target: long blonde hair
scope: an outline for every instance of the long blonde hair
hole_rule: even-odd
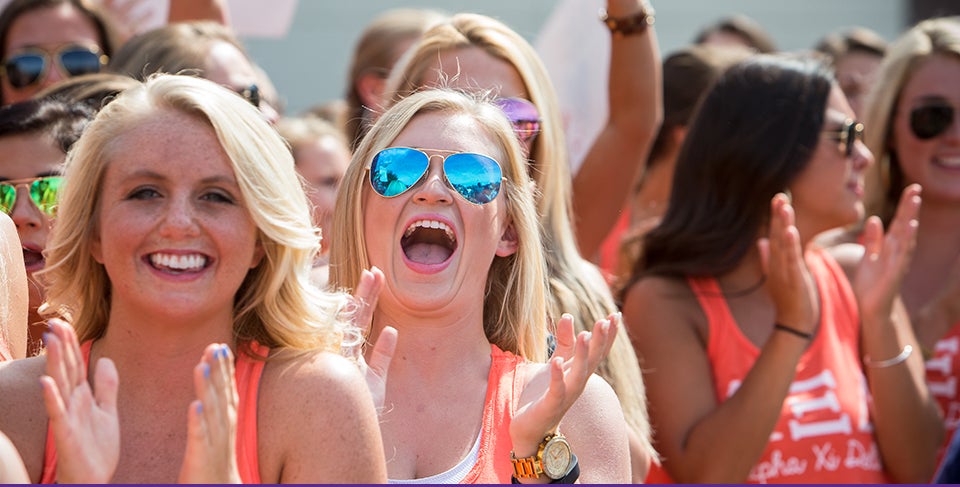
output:
[[[864,119],[866,144],[878,162],[867,170],[865,203],[867,207],[867,215],[879,215],[886,225],[892,218],[901,193],[906,185],[896,154],[890,151],[895,110],[901,92],[919,65],[932,56],[940,55],[960,60],[960,16],[937,18],[921,21],[903,34],[889,46],[878,72],[875,84],[867,99]]]
[[[541,225],[549,282],[548,308],[552,323],[563,313],[573,314],[577,329],[590,330],[596,321],[603,319],[618,309],[607,284],[596,266],[582,258],[577,247],[572,218],[572,179],[562,124],[559,101],[546,69],[533,47],[521,36],[501,22],[480,14],[460,13],[433,27],[398,61],[387,83],[383,99],[388,106],[423,89],[439,53],[464,48],[481,48],[490,55],[513,65],[522,79],[531,102],[538,108],[542,124],[531,150],[528,170],[535,181],[539,191],[536,206]],[[650,436],[644,388],[638,362],[625,328],[621,327],[612,350],[597,372],[611,384],[619,398],[628,423],[646,443],[645,447],[655,456],[649,441]]]
[[[331,252],[331,283],[334,288],[353,289],[359,281],[361,272],[370,266],[367,250],[368,244],[364,234],[363,193],[370,190],[366,175],[369,162],[377,152],[390,146],[406,125],[416,116],[424,113],[467,114],[499,144],[499,154],[489,154],[500,161],[504,178],[498,198],[504,198],[506,208],[519,242],[518,250],[509,257],[495,257],[487,276],[483,318],[485,334],[490,342],[503,349],[535,361],[546,360],[546,272],[533,204],[533,197],[521,149],[507,120],[496,107],[470,95],[450,90],[428,90],[405,98],[385,112],[371,128],[356,152],[345,174],[336,204]]]
[[[291,154],[283,140],[252,105],[236,94],[212,82],[198,78],[179,75],[155,75],[139,86],[127,90],[100,112],[68,155],[58,216],[47,250],[47,266],[43,276],[48,283],[46,312],[63,315],[71,321],[81,341],[99,338],[105,331],[110,313],[110,276],[89,252],[90,244],[96,236],[100,199],[105,173],[112,160],[116,141],[160,111],[174,111],[194,116],[210,125],[230,160],[243,199],[258,230],[258,239],[266,257],[250,272],[235,294],[233,334],[239,343],[253,340],[271,347],[286,347],[297,350],[337,350],[347,295],[322,292],[309,284],[309,268],[319,248],[319,237],[312,224],[306,196],[302,191]]]

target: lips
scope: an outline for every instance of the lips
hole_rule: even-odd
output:
[[[162,272],[174,274],[184,274],[200,272],[209,265],[210,260],[206,255],[199,253],[191,253],[181,254],[157,252],[148,255],[147,260],[152,267],[157,270]]]
[[[408,262],[422,266],[436,266],[446,263],[457,249],[458,243],[455,233],[447,223],[436,219],[418,219],[409,224],[401,239],[400,245]]]
[[[960,169],[960,155],[942,155],[934,158],[934,163],[939,166],[949,169]]]
[[[23,245],[22,248],[24,264],[26,270],[31,273],[44,268],[45,264],[45,260],[42,253],[42,250],[32,245]]]

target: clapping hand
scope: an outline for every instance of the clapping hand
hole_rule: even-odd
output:
[[[58,453],[57,468],[57,482],[62,483],[108,483],[112,478],[119,462],[120,438],[117,408],[118,375],[114,363],[108,357],[98,360],[95,368],[93,389],[87,379],[87,369],[73,328],[61,320],[53,319],[48,322],[49,330],[45,337],[47,350],[46,375],[41,377],[44,401]]]
[[[567,313],[563,315],[557,325],[557,348],[548,363],[544,373],[548,374],[546,388],[536,384],[543,381],[539,375],[527,386],[540,387],[544,390],[533,400],[520,408],[510,424],[510,434],[514,445],[528,445],[532,448],[542,440],[545,433],[556,430],[562,418],[583,392],[589,378],[609,352],[615,338],[621,320],[620,313],[613,313],[608,318],[596,322],[592,332],[583,331],[574,336],[573,317]]]
[[[763,272],[766,277],[765,285],[776,306],[776,323],[804,333],[812,333],[817,323],[819,315],[817,288],[813,278],[803,259],[804,254],[799,233],[795,225],[795,216],[794,211],[786,194],[779,193],[771,199],[771,215],[768,238],[759,239],[758,244]]]
[[[356,358],[364,374],[378,413],[382,412],[385,398],[386,381],[390,363],[396,348],[398,338],[396,329],[388,326],[381,331],[369,355],[368,361],[361,350]],[[370,270],[364,270],[353,295],[353,301],[356,308],[353,317],[354,325],[361,330],[364,337],[368,336],[371,328],[373,315],[379,295],[383,288],[385,277],[381,270],[373,266]]]
[[[909,266],[915,244],[918,224],[917,218],[921,202],[919,185],[913,184],[904,189],[894,217],[886,234],[879,218],[873,215],[867,219],[864,230],[864,256],[857,269],[851,284],[854,292],[857,297],[861,315],[868,322],[870,318],[887,319],[891,316],[894,302],[899,293],[900,284]]]
[[[198,397],[189,405],[187,445],[179,478],[179,483],[241,483],[237,461],[236,444],[239,399],[236,385],[234,356],[227,344],[212,344],[207,346],[199,363],[194,369],[194,386]]]

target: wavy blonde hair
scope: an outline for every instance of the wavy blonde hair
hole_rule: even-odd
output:
[[[271,347],[285,347],[296,350],[338,350],[348,299],[347,295],[323,292],[309,284],[309,267],[319,248],[319,236],[311,221],[307,199],[302,190],[291,154],[283,140],[252,105],[236,94],[212,82],[198,78],[179,75],[155,75],[139,86],[127,90],[100,112],[68,155],[58,218],[47,249],[47,267],[43,274],[48,284],[46,312],[60,314],[71,320],[81,342],[102,337],[110,316],[110,275],[91,255],[90,243],[97,235],[100,200],[105,172],[112,162],[117,140],[160,111],[176,111],[208,122],[230,160],[245,205],[258,229],[258,240],[266,257],[249,272],[235,296],[233,332],[240,344],[252,340]]]
[[[544,361],[546,357],[546,273],[532,193],[521,149],[509,123],[498,108],[478,97],[451,90],[428,90],[403,99],[384,113],[372,127],[358,148],[344,177],[336,204],[330,262],[332,287],[351,289],[357,285],[362,271],[370,266],[364,229],[364,191],[371,191],[366,175],[369,162],[380,150],[389,147],[411,120],[423,113],[468,114],[497,144],[498,154],[489,154],[500,162],[504,176],[499,197],[504,199],[504,205],[518,237],[519,247],[512,256],[495,257],[487,276],[483,317],[485,334],[490,342],[505,350],[535,361]]]
[[[549,280],[548,308],[552,323],[563,313],[572,313],[577,330],[591,330],[596,321],[603,319],[617,310],[608,285],[596,266],[581,257],[576,241],[572,219],[572,181],[559,101],[547,70],[534,49],[524,38],[501,22],[480,14],[460,13],[433,27],[400,59],[392,72],[385,89],[384,100],[387,106],[423,89],[440,52],[473,47],[483,49],[487,54],[513,65],[522,79],[531,102],[539,109],[542,125],[531,150],[528,169],[539,190],[536,208],[540,220]],[[650,429],[646,407],[645,390],[637,359],[625,327],[621,326],[611,352],[598,370],[618,395],[628,423],[641,438],[652,457],[656,455],[650,443]]]
[[[867,208],[867,215],[879,215],[886,226],[892,218],[901,193],[907,184],[895,153],[890,151],[895,111],[900,94],[914,72],[921,63],[933,56],[946,56],[960,61],[960,16],[929,19],[920,22],[900,36],[888,49],[877,75],[876,81],[867,99],[864,119],[866,144],[878,162],[867,170],[865,203]]]

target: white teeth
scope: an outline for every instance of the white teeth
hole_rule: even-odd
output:
[[[181,271],[190,270],[197,270],[203,268],[206,264],[207,260],[205,256],[198,254],[182,255],[160,254],[150,254],[150,262],[155,266],[168,268]]]
[[[960,157],[940,157],[938,159],[941,165],[946,166],[951,168],[960,167]]]
[[[450,227],[441,221],[433,220],[419,220],[412,223],[406,230],[403,237],[409,237],[417,227],[443,230],[451,241],[455,241],[454,233]]]

